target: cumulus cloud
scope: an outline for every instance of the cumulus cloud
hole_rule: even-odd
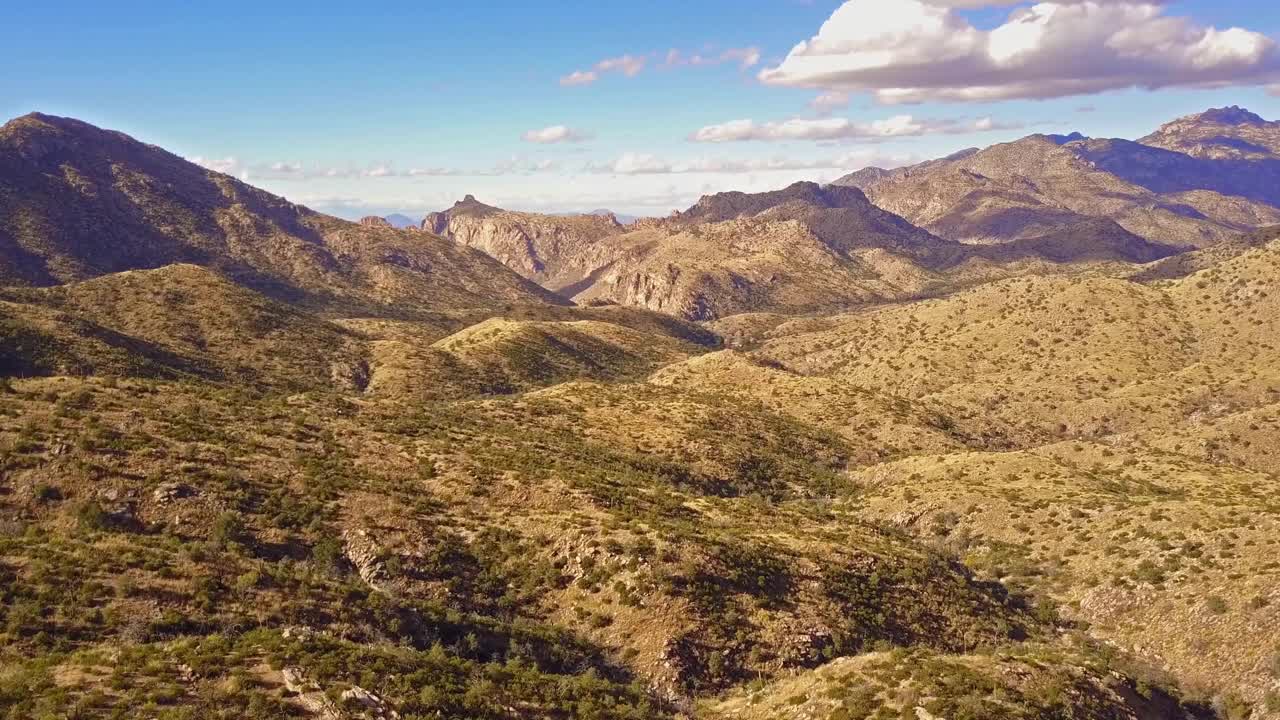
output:
[[[765,69],[758,76],[764,83],[843,92],[871,92],[883,104],[935,101],[980,102],[1020,98],[1046,98],[1088,94],[1123,88],[1209,87],[1280,82],[1280,54],[1273,39],[1245,29],[1205,27],[1188,18],[1165,15],[1164,2],[1145,0],[1053,0],[1014,10],[1003,24],[989,31],[977,29],[954,9],[1010,3],[957,0],[847,0],[822,26],[815,36],[795,46],[779,66]]]
[[[542,144],[569,143],[581,142],[590,139],[590,134],[564,125],[555,125],[544,128],[526,132],[522,135],[522,139],[527,142]]]
[[[968,121],[952,119],[933,120],[916,118],[910,115],[900,115],[867,123],[859,123],[846,118],[795,118],[779,122],[757,123],[749,118],[700,128],[689,137],[690,141],[716,143],[750,141],[784,141],[807,140],[817,141],[850,140],[879,141],[935,134],[959,134],[1021,128],[1021,124],[999,123],[989,117]]]

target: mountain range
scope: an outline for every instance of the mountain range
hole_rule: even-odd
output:
[[[1064,229],[1086,218],[1107,218],[1153,243],[1179,248],[1210,246],[1249,229],[1276,223],[1280,194],[1279,123],[1270,123],[1240,108],[1226,108],[1177,119],[1138,141],[1087,138],[1080,135],[1034,135],[1015,142],[964,151],[950,157],[889,171],[873,167],[841,178],[834,184],[860,187],[874,203],[946,238],[969,243],[1000,243]]]
[[[827,185],[803,182],[765,193],[713,193],[674,215],[626,222],[609,212],[555,215],[502,210],[470,196],[420,222],[371,216],[355,223],[323,215],[124,135],[70,119],[32,113],[0,127],[0,717],[18,718],[705,718],[1058,718],[1280,718],[1280,286],[1280,211],[1274,178],[1280,126],[1235,107],[1175,120],[1139,141],[1038,135],[897,170],[869,168]]]

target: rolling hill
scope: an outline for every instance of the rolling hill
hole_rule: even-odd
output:
[[[59,118],[25,116],[0,132],[0,717],[73,717],[565,720],[1004,718],[1270,720],[1280,715],[1280,458],[1280,240],[1272,230],[1227,237],[1227,221],[1195,219],[1225,239],[1185,254],[1134,229],[1127,217],[1161,218],[1170,197],[1095,168],[1074,185],[1084,152],[1147,153],[1063,136],[966,153],[910,171],[864,171],[859,182],[894,183],[946,172],[957,184],[910,208],[943,214],[976,186],[984,213],[1010,201],[1058,213],[1007,216],[1016,236],[965,244],[874,204],[877,190],[800,183],[774,192],[711,194],[683,213],[622,228],[612,217],[514,214],[468,198],[414,230],[331,219],[117,134]],[[1257,162],[1267,128],[1234,109],[1171,128],[1146,148],[1199,162]],[[1029,178],[994,180],[972,168],[1061,169],[1065,183],[1118,216],[1062,208]]]

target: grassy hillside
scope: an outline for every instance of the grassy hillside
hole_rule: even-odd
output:
[[[1107,256],[1059,266],[1017,246],[963,252],[846,192],[847,208],[805,185],[778,195],[712,195],[689,214],[598,239],[624,254],[581,291],[600,294],[589,307],[568,307],[485,256],[428,234],[327,219],[122,137],[36,116],[1,131],[0,218],[0,588],[0,718],[645,719],[1211,718],[1269,720],[1280,716],[1280,356],[1280,240],[1265,236],[1141,268],[1121,259],[1140,244],[1108,222],[1033,241]]]

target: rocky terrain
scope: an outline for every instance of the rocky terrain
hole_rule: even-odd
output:
[[[802,183],[772,193],[711,195],[674,217],[622,227],[610,216],[555,217],[503,211],[469,198],[412,230],[329,218],[125,137],[69,120],[28,115],[0,132],[0,718],[636,719],[1093,718],[1269,720],[1280,717],[1280,286],[1280,231],[1254,228],[1185,253],[1110,216],[1063,209],[1064,221],[1028,220],[1013,237],[965,244],[873,204],[876,191]],[[1069,169],[1088,140],[1026,139]],[[1048,198],[1031,180],[1005,180],[1030,199]],[[994,148],[935,163],[925,174],[980,157]],[[866,171],[861,181],[896,182],[897,174]],[[1213,121],[1238,127],[1235,111]]]
[[[1063,230],[1089,218],[1107,218],[1150,242],[1182,248],[1211,246],[1243,232],[1280,221],[1280,133],[1280,123],[1270,123],[1240,108],[1227,108],[1181,118],[1138,141],[1087,138],[1080,135],[1034,135],[1015,142],[966,151],[943,159],[890,171],[871,167],[837,180],[835,184],[862,188],[873,202],[942,237],[968,243],[1000,243]]]
[[[1108,220],[1082,218],[1072,225],[997,246],[977,247],[940,238],[873,204],[857,188],[798,183],[781,190],[754,194],[730,192],[706,196],[692,207],[665,220],[648,220],[625,229],[608,217],[565,218],[499,210],[469,197],[447,212],[430,215],[423,226],[465,245],[482,248],[507,266],[580,303],[619,303],[701,320],[760,310],[811,311],[917,297],[1028,271],[1071,272],[1091,264],[1114,262],[1147,262],[1169,256],[1176,250],[1148,242]]]
[[[624,228],[612,214],[565,216],[510,212],[486,205],[469,195],[448,210],[427,215],[422,224],[424,230],[452,240],[461,245],[483,251],[523,276],[551,289],[572,296],[571,286],[580,281],[601,263],[600,241],[623,232]]]

